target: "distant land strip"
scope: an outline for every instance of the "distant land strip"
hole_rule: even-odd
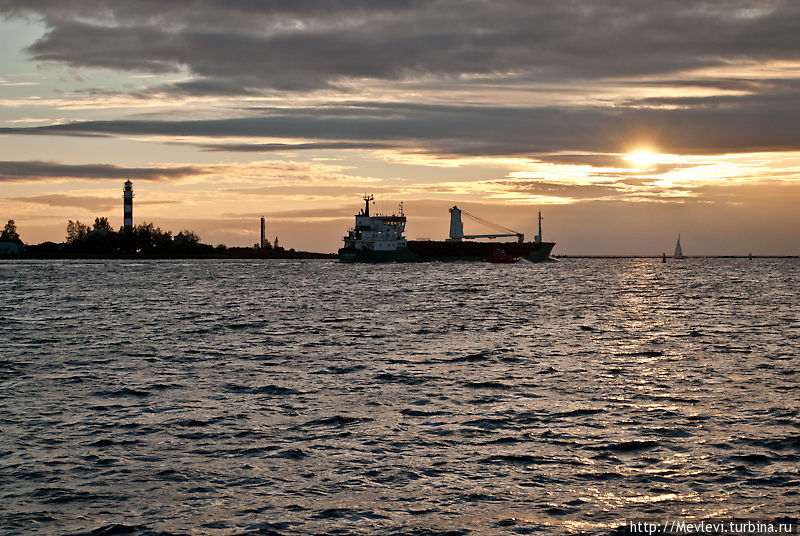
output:
[[[231,247],[223,252],[213,251],[176,251],[144,253],[140,252],[132,253],[97,253],[75,252],[66,253],[56,252],[30,252],[24,251],[18,254],[0,257],[4,259],[29,259],[44,260],[77,259],[97,260],[108,259],[150,259],[154,260],[165,259],[251,259],[255,260],[264,259],[336,259],[339,255],[332,253],[321,253],[298,251],[275,251],[271,250],[263,251],[250,248],[243,248]]]
[[[713,259],[718,258],[725,259],[729,258],[734,259],[781,259],[800,258],[800,255],[686,255],[683,259]],[[561,258],[565,259],[569,258],[580,259],[624,259],[628,258],[635,259],[662,259],[663,255],[570,255],[560,254],[551,256],[554,258]],[[676,259],[667,255],[666,260],[684,260],[682,259]]]

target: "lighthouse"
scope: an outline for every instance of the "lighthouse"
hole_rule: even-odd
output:
[[[123,195],[124,203],[124,223],[123,227],[125,231],[131,231],[133,228],[133,199],[134,195],[132,187],[132,183],[129,179],[124,185]]]

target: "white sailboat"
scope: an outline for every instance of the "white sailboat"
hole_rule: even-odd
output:
[[[683,254],[680,242],[680,236],[679,234],[678,238],[673,257],[675,259],[685,259],[685,257]]]

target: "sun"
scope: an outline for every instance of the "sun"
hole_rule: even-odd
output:
[[[650,168],[661,160],[661,155],[649,149],[641,149],[629,153],[623,158],[630,162],[637,168],[642,169]]]

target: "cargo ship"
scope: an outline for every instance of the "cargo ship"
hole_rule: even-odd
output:
[[[532,242],[525,242],[523,234],[486,221],[471,215],[454,206],[450,210],[450,237],[444,241],[418,240],[407,240],[403,235],[407,221],[401,203],[398,214],[386,215],[370,215],[370,204],[375,198],[371,195],[364,195],[365,207],[355,217],[355,225],[344,238],[344,246],[338,253],[340,262],[416,262],[439,261],[487,261],[497,249],[503,249],[506,255],[534,262],[548,261],[555,243],[542,241],[541,224],[542,218],[539,212],[539,233]],[[506,232],[478,235],[467,235],[463,233],[462,213],[484,224]],[[491,239],[515,237],[516,241],[505,242],[489,241],[474,241],[478,239]]]

